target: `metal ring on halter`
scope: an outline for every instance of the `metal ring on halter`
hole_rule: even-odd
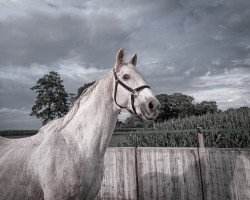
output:
[[[113,69],[113,71],[115,79],[115,85],[114,96],[114,100],[117,106],[119,106],[121,108],[126,108],[124,107],[119,105],[117,102],[116,98],[117,94],[117,90],[118,84],[119,84],[124,87],[124,88],[130,92],[131,92],[131,104],[133,111],[131,111],[131,110],[127,108],[127,110],[131,113],[135,113],[133,114],[138,115],[136,111],[136,109],[134,105],[135,97],[139,96],[139,92],[144,89],[147,88],[151,89],[150,88],[148,85],[143,85],[134,89],[131,88],[122,82],[118,77],[115,71],[115,69]]]
[[[139,92],[135,90],[133,94],[135,97],[139,96]]]

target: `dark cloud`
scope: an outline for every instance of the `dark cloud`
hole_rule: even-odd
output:
[[[1,106],[13,108],[18,107],[30,108],[30,104],[31,106],[35,101],[34,95],[32,91],[30,91],[29,86],[31,85],[27,84],[20,84],[7,80],[2,79],[2,82],[4,82],[3,89],[1,92],[0,103]]]
[[[127,31],[123,29],[120,22],[115,15],[100,12],[94,15],[67,13],[56,14],[37,11],[29,11],[26,16],[20,17],[11,17],[5,20],[0,23],[0,42],[1,46],[0,53],[0,65],[1,67],[17,65],[20,66],[29,67],[33,64],[52,65],[56,62],[65,59],[73,58],[83,63],[85,67],[91,66],[104,67],[112,67],[107,65],[113,60],[114,52],[122,46],[126,40]]]
[[[181,92],[193,95],[199,100],[210,99],[217,100],[222,108],[244,105],[250,105],[248,88],[250,84],[245,75],[250,72],[250,2],[242,0],[237,1],[231,0],[209,0],[205,1],[195,0],[174,0],[146,1],[136,0],[131,2],[110,0],[106,1],[97,0],[91,1],[70,0],[66,2],[61,0],[38,2],[23,0],[18,3],[13,2],[0,5],[0,71],[0,108],[9,108],[3,112],[11,112],[10,116],[19,116],[21,108],[30,109],[35,99],[35,94],[28,89],[33,86],[38,78],[52,70],[59,71],[64,81],[67,92],[74,92],[83,84],[90,81],[100,79],[114,64],[116,52],[119,48],[125,47],[128,58],[135,50],[138,54],[138,66],[148,82],[156,93],[163,93]],[[28,120],[22,125],[28,124]]]

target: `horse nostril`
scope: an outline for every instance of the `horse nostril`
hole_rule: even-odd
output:
[[[154,102],[150,101],[148,105],[148,107],[150,111],[154,111],[156,108],[156,104]]]

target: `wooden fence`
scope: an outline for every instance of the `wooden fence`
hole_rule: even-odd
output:
[[[216,130],[203,130],[198,128],[193,130],[188,130],[166,131],[169,133],[191,132],[197,135],[198,148],[179,148],[157,147],[110,147],[105,154],[105,171],[101,189],[96,199],[112,200],[134,200],[139,199],[144,200],[169,200],[227,200],[231,199],[240,200],[250,200],[250,151],[248,144],[246,149],[233,149],[205,148],[204,132],[210,132]],[[119,129],[115,131],[111,141],[111,145],[116,145],[119,140],[125,140],[127,134],[139,133],[150,134],[165,132],[165,130],[124,129]],[[23,137],[23,134],[17,137]]]
[[[110,147],[105,154],[105,171],[101,189],[96,199],[116,200],[119,199],[130,200],[139,199],[152,200],[156,199],[169,200],[222,200],[227,199],[250,200],[250,150],[234,149],[198,148],[180,148],[140,147],[136,148],[130,147]]]

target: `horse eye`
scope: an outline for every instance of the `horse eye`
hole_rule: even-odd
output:
[[[128,80],[129,79],[129,75],[128,74],[124,74],[122,78],[125,80]]]

